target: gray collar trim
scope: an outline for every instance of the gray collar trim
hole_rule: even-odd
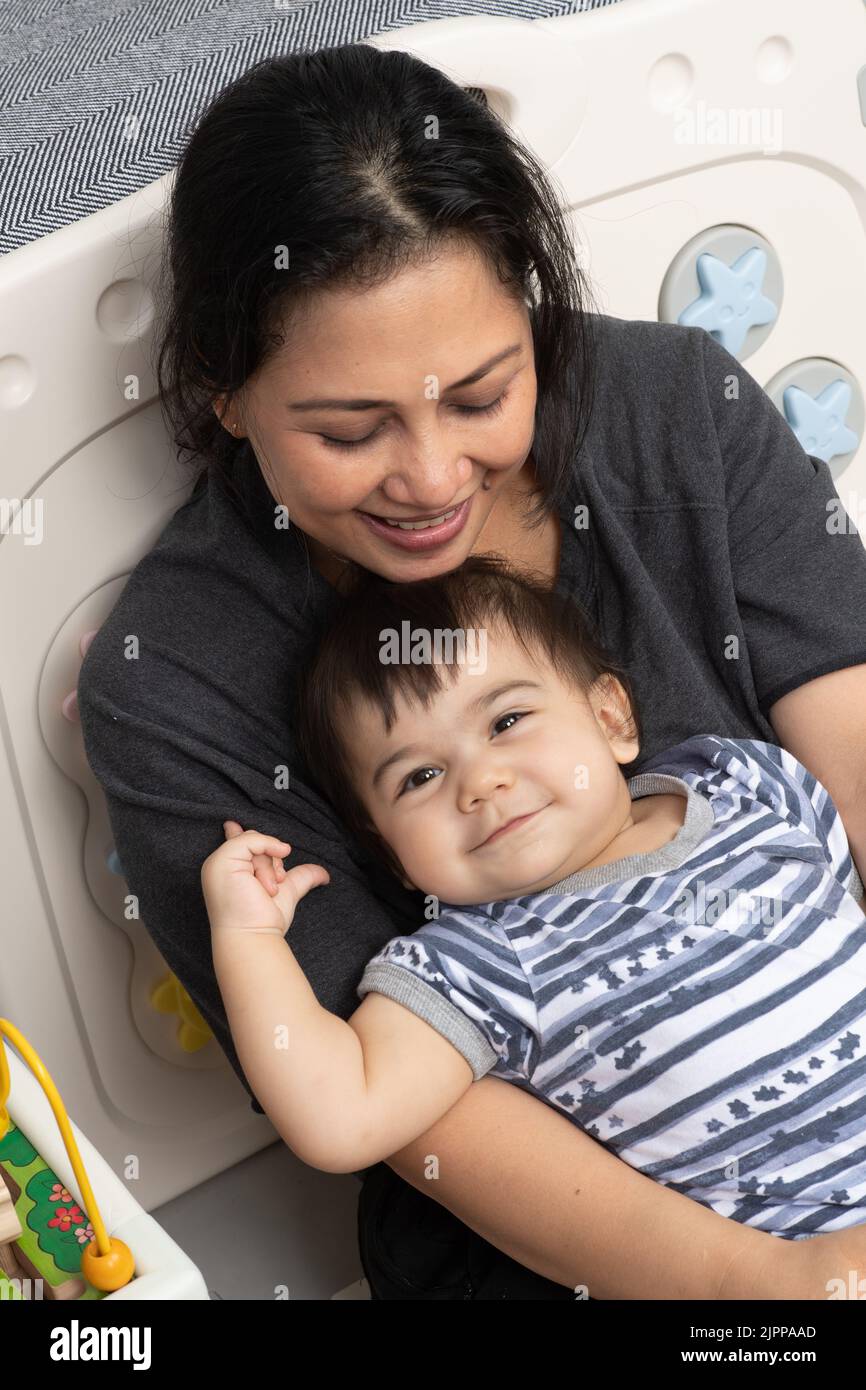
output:
[[[669,844],[648,852],[632,854],[605,864],[573,873],[543,891],[553,893],[566,893],[582,888],[590,888],[631,878],[661,873],[679,866],[688,858],[706,836],[715,823],[715,816],[710,802],[678,777],[668,774],[649,772],[633,776],[627,783],[632,801],[646,795],[674,792],[687,795],[687,807],[684,823]]]

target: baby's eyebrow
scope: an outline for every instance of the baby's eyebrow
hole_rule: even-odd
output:
[[[466,711],[471,717],[482,711],[507,693],[520,689],[544,690],[539,682],[531,680],[508,680],[484,692],[469,704]],[[423,746],[416,743],[404,746],[389,755],[379,764],[372,778],[372,786],[375,791],[386,771],[395,764],[406,758],[416,755],[423,750]]]

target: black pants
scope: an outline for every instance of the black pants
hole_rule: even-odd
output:
[[[365,1173],[358,1206],[358,1235],[361,1261],[373,1299],[523,1299],[574,1299],[574,1290],[549,1280],[524,1267],[484,1240],[445,1208],[404,1181],[384,1162]]]

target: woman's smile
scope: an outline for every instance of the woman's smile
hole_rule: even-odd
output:
[[[409,551],[427,551],[449,542],[463,530],[471,510],[474,493],[457,507],[444,515],[444,519],[435,524],[422,525],[419,529],[405,529],[401,526],[359,510],[358,514],[373,533],[384,541],[398,548]]]

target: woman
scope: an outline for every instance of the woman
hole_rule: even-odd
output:
[[[702,330],[611,319],[592,311],[565,222],[544,171],[473,95],[410,56],[358,44],[261,63],[218,97],[193,133],[180,163],[170,207],[158,374],[174,443],[201,465],[194,492],[135,571],[87,654],[78,691],[87,756],[107,795],[117,849],[149,934],[197,1003],[244,1084],[213,972],[199,870],[229,820],[290,841],[294,860],[324,863],[331,885],[301,902],[290,943],[324,1007],[348,1018],[365,962],[393,935],[422,922],[426,901],[382,874],[346,836],[299,754],[285,716],[293,683],[353,564],[406,583],[443,572],[486,550],[529,563],[583,602],[629,667],[645,721],[640,761],[696,732],[776,740],[769,705],[817,674],[866,661],[866,555],[857,535],[828,537],[823,503],[834,494],[827,467],[807,457],[755,381]],[[549,1107],[512,1085],[485,1077],[421,1139],[367,1173],[360,1206],[361,1252],[375,1298],[569,1297],[699,1299],[825,1297],[827,1281],[866,1264],[866,1230],[786,1242],[723,1217],[635,1172]],[[125,638],[136,633],[139,659],[126,660]],[[821,751],[816,748],[795,750],[813,769]],[[407,523],[456,515],[426,531]]]

